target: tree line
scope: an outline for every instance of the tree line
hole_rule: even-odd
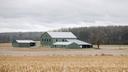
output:
[[[40,36],[42,35],[42,32],[12,32],[10,33],[0,33],[0,43],[8,43],[12,41],[13,40],[19,39],[20,40],[25,39],[26,40],[30,40],[28,39],[38,41],[40,40]]]
[[[96,43],[105,44],[128,44],[128,26],[101,26],[97,27],[86,27],[72,28],[64,28],[57,31],[65,31],[63,32],[67,31],[65,32],[69,31],[72,32],[81,40],[92,43],[93,44],[98,44]]]
[[[74,33],[80,40],[88,42],[94,44],[98,43],[103,44],[128,44],[128,26],[101,26],[97,27],[86,27],[70,28],[65,28],[57,30],[53,30],[56,31],[68,32],[69,31]],[[0,42],[3,43],[10,42],[14,39],[31,39],[36,41],[40,41],[40,38],[43,33],[44,32],[16,32],[12,33],[0,33]]]

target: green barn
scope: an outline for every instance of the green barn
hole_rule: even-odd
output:
[[[36,42],[32,40],[15,40],[12,42],[12,46],[15,47],[31,47],[36,46]]]
[[[92,46],[92,44],[76,39],[78,38],[71,32],[44,32],[46,33],[42,34],[41,39],[41,45],[44,46],[52,48],[91,48]]]

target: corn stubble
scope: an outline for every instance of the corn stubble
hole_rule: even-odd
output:
[[[16,57],[8,56],[0,56],[0,72],[128,72],[128,56],[41,56],[37,57],[31,56],[22,56],[20,57],[16,56],[18,57],[14,56]]]

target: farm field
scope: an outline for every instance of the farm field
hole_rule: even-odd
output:
[[[0,44],[0,72],[128,72],[128,45],[102,45],[101,44],[100,49],[91,48],[81,49],[74,49],[56,48],[46,48],[38,46],[37,47],[29,48],[13,48],[10,43],[2,43],[4,44]],[[95,44],[94,47],[96,47]]]
[[[128,72],[128,56],[0,56],[0,72]]]
[[[87,56],[93,56],[102,55],[117,56],[123,56],[128,55],[128,45],[102,45],[101,44],[100,49],[91,48],[75,49],[58,48],[50,48],[40,47],[39,45],[35,47],[31,48],[19,48],[13,47],[12,48],[11,43],[1,43],[0,46],[0,55],[8,56],[6,55],[13,56],[59,56],[57,55],[65,56],[69,56],[67,55],[74,56],[78,55]],[[93,46],[96,47],[96,45]]]

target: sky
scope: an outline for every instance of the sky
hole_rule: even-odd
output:
[[[46,31],[63,28],[83,27],[98,26],[104,26],[115,25],[115,26],[119,25],[124,26],[128,26],[128,0],[0,0],[0,32],[23,32],[42,31]]]

